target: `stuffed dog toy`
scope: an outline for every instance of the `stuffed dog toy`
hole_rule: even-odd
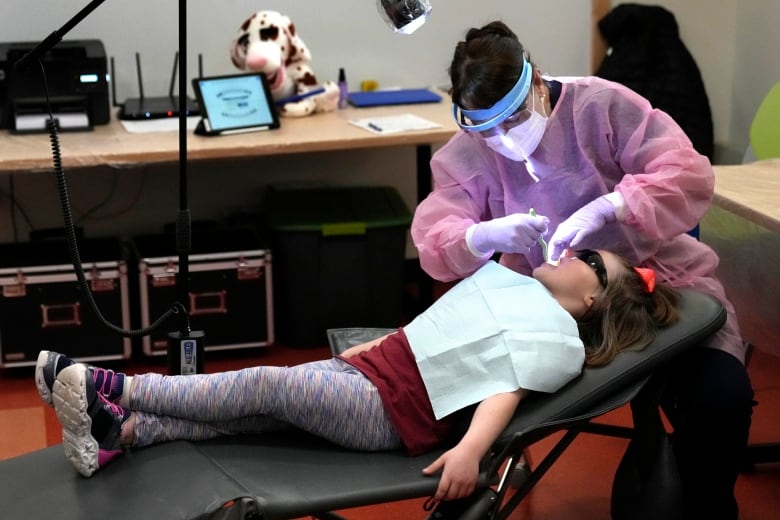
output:
[[[325,88],[325,92],[282,105],[279,109],[280,116],[300,117],[319,112],[327,112],[338,108],[339,88],[332,80],[319,85],[316,77],[310,66],[311,54],[307,47],[297,34],[296,29],[289,17],[274,11],[263,10],[255,13],[245,20],[231,44],[230,53],[233,64],[239,69],[252,72],[263,72],[267,76],[273,99],[277,101],[313,90],[321,86]]]

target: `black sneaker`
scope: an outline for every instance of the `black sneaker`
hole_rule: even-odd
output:
[[[88,477],[123,453],[120,443],[121,426],[130,416],[130,411],[111,402],[103,395],[96,390],[95,381],[91,369],[84,364],[76,363],[62,369],[57,376],[53,388],[53,400],[56,413],[63,428],[63,444],[66,456],[83,476]]]

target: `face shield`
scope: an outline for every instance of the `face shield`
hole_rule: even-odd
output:
[[[484,137],[489,137],[497,135],[503,135],[511,128],[522,124],[529,119],[532,110],[526,105],[532,81],[532,65],[523,57],[523,67],[522,72],[516,83],[511,90],[492,106],[486,109],[466,110],[453,103],[453,116],[459,127],[468,132],[478,133]]]

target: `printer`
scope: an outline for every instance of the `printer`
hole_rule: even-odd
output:
[[[110,115],[106,54],[102,41],[93,39],[79,40],[63,40],[39,58],[45,70],[51,113],[57,121],[60,130],[89,130],[95,125],[109,123]],[[46,131],[46,123],[49,117],[43,77],[39,63],[32,63],[23,70],[14,70],[14,64],[36,46],[38,42],[17,42],[13,43],[0,43],[0,127],[18,133]]]

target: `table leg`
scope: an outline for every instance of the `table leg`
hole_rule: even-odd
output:
[[[432,155],[432,148],[430,144],[417,145],[416,159],[417,181],[417,199],[418,205],[432,191],[432,179],[431,175],[430,162]],[[420,266],[418,261],[416,265],[419,294],[419,304],[421,309],[428,308],[433,301],[433,280]]]

